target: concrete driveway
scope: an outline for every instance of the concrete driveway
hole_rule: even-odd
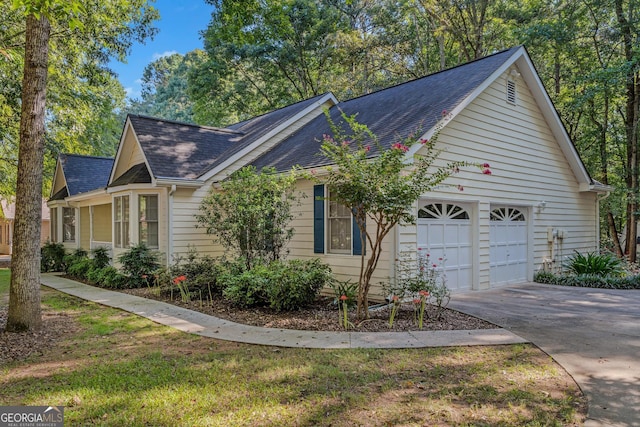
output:
[[[627,291],[564,287],[528,283],[491,290],[454,295],[449,307],[488,320],[529,340],[551,356],[571,374],[587,396],[589,403],[587,426],[640,426],[640,290]]]

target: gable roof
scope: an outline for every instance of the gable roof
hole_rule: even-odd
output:
[[[338,124],[342,122],[341,111],[350,116],[355,114],[357,122],[365,124],[378,138],[383,148],[387,148],[395,142],[418,130],[424,133],[431,129],[442,119],[443,115],[451,112],[467,98],[518,51],[518,46],[471,62],[418,79],[410,81],[346,101],[342,102],[330,109],[330,116],[334,123]],[[282,172],[296,165],[306,168],[330,164],[328,159],[320,155],[320,144],[323,134],[331,134],[331,130],[325,116],[317,118],[289,138],[252,163],[257,167],[272,166]],[[372,148],[372,155],[376,154]]]
[[[64,199],[66,197],[88,192],[102,188],[106,188],[110,173],[114,162],[113,158],[67,154],[60,154],[58,158],[58,166],[55,173],[62,173],[65,183],[65,187],[52,196],[50,200]]]
[[[15,197],[9,197],[8,199],[4,198],[0,198],[0,218],[8,220],[15,220]],[[50,220],[50,211],[44,198],[42,198],[41,215],[41,220]]]
[[[190,179],[196,178],[205,171],[242,137],[242,132],[229,129],[223,129],[203,126],[137,115],[129,115],[128,119],[139,143],[150,169],[150,174],[155,177]]]

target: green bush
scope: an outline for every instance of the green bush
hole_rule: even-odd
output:
[[[614,276],[619,277],[624,275],[623,263],[619,258],[612,254],[608,253],[600,253],[593,252],[582,254],[576,251],[573,255],[568,258],[564,265],[570,272],[576,275],[594,275],[602,277],[609,276]]]
[[[271,269],[271,280],[270,285],[267,291],[270,307],[278,311],[290,311],[299,309],[313,302],[322,288],[331,281],[331,272],[330,267],[316,259],[304,261],[302,260],[292,260],[284,262],[275,262],[275,267]]]
[[[64,264],[65,250],[63,243],[54,243],[48,240],[41,249],[41,272],[61,272],[65,270]]]
[[[73,265],[85,259],[88,259],[88,252],[82,248],[78,248],[72,252],[65,255],[63,259],[64,267],[64,271],[67,275],[71,273],[69,271]]]
[[[160,266],[159,259],[160,253],[151,250],[144,244],[140,244],[132,247],[118,258],[122,271],[127,278],[127,288],[137,288],[148,285],[147,278],[153,276]]]
[[[74,258],[67,268],[67,275],[77,279],[83,280],[87,279],[88,274],[93,268],[93,263],[91,259],[85,257],[85,258],[78,257]]]
[[[93,267],[96,269],[101,269],[109,265],[111,260],[108,249],[104,247],[99,247],[92,250]]]
[[[127,287],[127,277],[122,274],[113,266],[107,266],[102,268],[90,271],[88,275],[87,280],[101,287],[113,289],[121,289]]]
[[[580,287],[611,289],[640,289],[640,275],[621,277],[604,277],[600,275],[594,274],[566,275],[557,275],[547,272],[539,272],[534,275],[534,282],[556,285]]]
[[[184,284],[187,286],[190,293],[201,293],[210,297],[221,294],[222,290],[218,283],[218,276],[222,274],[226,269],[225,264],[218,264],[210,256],[199,256],[197,252],[194,248],[189,248],[186,258],[181,256],[174,257],[174,261],[169,271],[170,279],[184,275],[187,279]]]
[[[331,278],[330,268],[316,259],[307,261],[296,260],[288,261],[275,261],[268,264],[260,264],[255,266],[250,270],[237,274],[228,272],[220,275],[220,282],[224,288],[222,295],[232,303],[241,307],[268,306],[279,311],[289,311],[299,309],[312,302],[323,287],[330,282]]]

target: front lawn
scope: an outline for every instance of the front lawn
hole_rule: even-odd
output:
[[[579,425],[585,418],[586,402],[571,377],[536,347],[529,345],[393,350],[324,350],[292,349],[231,343],[186,334],[121,311],[86,302],[51,290],[43,290],[44,318],[55,319],[58,328],[66,322],[60,336],[26,358],[0,365],[0,405],[64,405],[67,425],[237,426],[396,425],[525,425],[552,426]]]

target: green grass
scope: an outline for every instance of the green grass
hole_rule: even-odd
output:
[[[540,425],[548,426],[578,423],[584,419],[584,400],[570,377],[537,348],[529,345],[432,349],[382,350],[325,350],[289,349],[231,343],[185,334],[138,317],[52,291],[44,291],[43,298],[46,313],[72,319],[62,338],[46,345],[41,354],[0,366],[0,405],[65,405],[65,422],[69,425],[189,426],[194,425],[223,426],[410,425]]]
[[[7,295],[8,295],[9,291],[10,281],[10,270],[5,268],[0,268],[0,296]]]

